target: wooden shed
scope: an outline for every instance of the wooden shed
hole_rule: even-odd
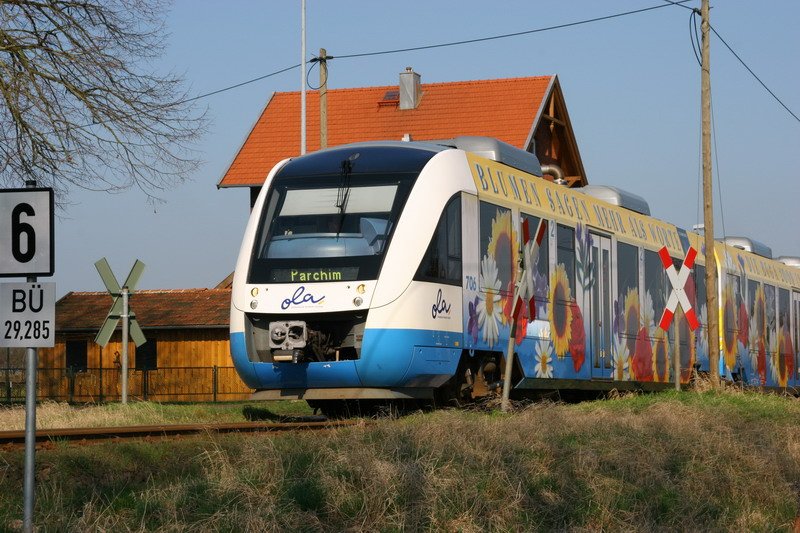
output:
[[[209,289],[143,290],[135,292],[130,299],[130,306],[147,339],[146,343],[137,347],[129,340],[129,395],[134,398],[162,401],[210,401],[247,399],[252,391],[241,382],[231,365],[228,333],[230,288]],[[112,400],[119,397],[122,346],[119,326],[105,348],[95,344],[94,339],[113,302],[108,292],[70,292],[56,302],[56,344],[54,348],[39,350],[39,382],[40,398],[67,399],[77,401],[95,401]]]

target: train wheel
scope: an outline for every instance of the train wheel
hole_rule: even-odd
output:
[[[440,406],[449,406],[462,407],[473,402],[473,390],[475,383],[475,374],[473,360],[466,352],[462,356],[456,371],[452,378],[435,392],[435,403]]]

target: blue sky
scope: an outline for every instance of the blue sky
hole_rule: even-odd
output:
[[[654,216],[690,228],[700,220],[700,72],[690,41],[689,10],[669,5],[662,9],[575,27],[468,45],[329,62],[329,88],[394,84],[406,65],[421,73],[423,83],[558,74],[589,182],[618,186],[647,198]],[[272,92],[300,90],[300,73],[298,69],[201,100],[213,122],[197,147],[204,162],[192,181],[164,194],[165,203],[154,207],[136,190],[114,195],[76,191],[56,224],[56,280],[58,296],[74,290],[104,290],[92,263],[106,256],[118,278],[124,278],[137,257],[147,265],[140,289],[212,287],[233,270],[248,212],[248,193],[243,189],[215,188]],[[715,193],[716,235],[748,235],[771,246],[775,255],[800,255],[800,123],[783,110],[714,36],[711,42],[711,68],[717,154],[714,175],[722,187]],[[310,59],[324,46],[332,56],[436,44],[530,30],[659,5],[660,0],[543,2],[539,1],[416,1],[395,2],[307,0],[307,52]],[[158,68],[183,73],[193,94],[203,94],[300,63],[300,1],[177,1],[168,14],[169,45]],[[730,0],[712,5],[711,22],[725,40],[794,113],[800,115],[800,33],[800,3],[787,1],[757,2]],[[309,78],[315,85],[319,74],[313,69]],[[686,4],[700,8],[699,0]]]

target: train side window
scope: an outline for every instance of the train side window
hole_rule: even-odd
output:
[[[737,275],[726,274],[726,285],[723,291],[724,300],[721,302],[723,311],[722,319],[723,321],[723,339],[725,344],[723,347],[727,354],[729,359],[733,360],[737,354],[738,348],[737,343],[740,339],[740,326],[739,322],[742,297],[741,277]]]
[[[534,300],[536,304],[536,317],[540,319],[547,319],[548,308],[550,279],[549,274],[549,231],[545,231],[541,242],[539,246],[538,255],[534,263]],[[528,220],[528,224],[531,239],[535,239],[535,233],[541,219],[535,216],[529,215],[522,213],[523,220]]]
[[[645,250],[644,255],[644,270],[645,292],[643,301],[642,316],[644,318],[642,326],[649,328],[652,332],[660,319],[660,318],[666,303],[666,285],[668,282],[665,271],[658,253],[649,250]]]
[[[776,314],[777,300],[776,289],[774,285],[764,284],[766,325],[766,335],[765,344],[767,359],[768,361],[776,353],[777,345],[777,318]]]
[[[500,206],[485,202],[480,202],[479,214],[480,222],[480,257],[481,261],[480,290],[485,292],[490,291],[496,291],[501,294],[506,295],[513,291],[513,282],[516,270],[516,256],[518,245],[518,237],[512,227],[511,210]]]
[[[617,242],[617,299],[615,303],[615,329],[620,342],[620,350],[623,345],[627,348],[629,357],[634,356],[636,340],[640,328],[639,295],[639,251],[637,247],[626,243]]]
[[[763,309],[759,309],[760,305],[764,305],[758,303],[759,297],[759,293],[762,298],[759,299],[763,301],[763,291],[760,287],[760,283],[753,280],[748,280],[747,283],[748,288],[747,293],[747,308],[749,320],[748,337],[747,349],[752,353],[757,353],[759,346],[759,342],[764,326],[764,320]]]
[[[562,267],[565,271],[571,296],[574,300],[576,296],[575,279],[575,265],[576,261],[575,250],[575,229],[571,227],[559,224],[557,227],[557,234],[556,238],[557,242],[556,260],[557,266]]]
[[[788,289],[778,288],[778,315],[777,358],[778,382],[779,386],[785,387],[794,370],[794,347],[792,346],[790,334],[790,292]]]
[[[458,194],[450,200],[444,210],[437,225],[430,243],[424,255],[414,279],[421,281],[429,281],[457,285],[461,285],[462,267],[461,215],[461,198]]]

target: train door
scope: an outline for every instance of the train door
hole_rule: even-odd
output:
[[[794,367],[795,371],[794,375],[795,385],[800,384],[800,292],[793,291],[792,296],[792,336],[794,355]]]
[[[611,269],[611,241],[609,237],[597,234],[591,234],[591,258],[592,282],[590,282],[588,318],[592,359],[592,378],[611,378],[613,343],[612,339],[613,311],[613,293]]]

